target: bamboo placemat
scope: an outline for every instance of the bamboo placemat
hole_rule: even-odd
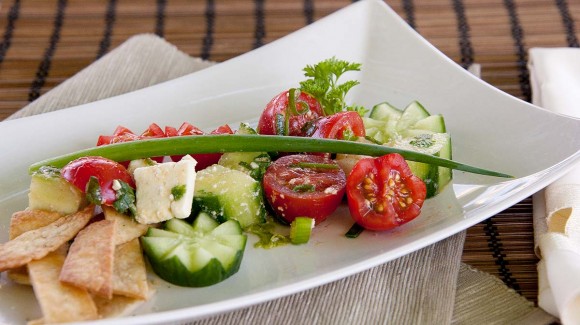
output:
[[[188,54],[215,61],[223,61],[275,40],[351,3],[343,0],[225,0],[221,1],[173,0],[82,0],[4,0],[0,7],[0,121],[68,78],[135,34],[154,33],[163,37]],[[531,100],[526,50],[532,47],[579,47],[580,28],[575,22],[580,19],[580,1],[559,0],[386,0],[387,4],[430,42],[459,64],[466,67],[475,62],[482,66],[482,79],[503,91],[527,101]],[[532,204],[530,197],[468,230],[463,257],[464,262],[497,276],[528,299],[536,301],[537,288],[536,259],[533,251]]]

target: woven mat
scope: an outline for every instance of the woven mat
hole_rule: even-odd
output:
[[[133,35],[141,33],[156,33],[190,55],[219,62],[246,52],[283,36],[351,3],[337,0],[207,1],[164,0],[150,1],[132,0],[44,1],[4,0],[0,9],[0,121],[76,73]],[[481,64],[483,79],[501,90],[527,101],[531,99],[528,71],[526,67],[527,49],[532,47],[579,46],[580,25],[574,22],[580,19],[580,2],[561,0],[408,0],[396,1],[388,0],[388,4],[430,42],[459,64],[466,67],[475,62]],[[537,286],[533,238],[531,199],[526,199],[503,212],[469,229],[463,254],[463,261],[483,271],[496,275],[509,286],[532,301],[536,300]]]

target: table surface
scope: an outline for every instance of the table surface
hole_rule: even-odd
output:
[[[163,37],[188,54],[220,62],[246,52],[290,33],[351,3],[343,0],[204,0],[122,0],[4,0],[0,5],[0,121],[79,71],[135,34],[154,33]],[[481,78],[501,90],[527,101],[532,100],[527,66],[527,49],[534,47],[579,47],[580,0],[386,0],[387,4],[430,42],[457,63],[466,66],[474,62],[481,65]],[[496,276],[531,301],[536,301],[537,287],[536,258],[533,251],[532,201],[528,198],[468,230],[462,261]]]

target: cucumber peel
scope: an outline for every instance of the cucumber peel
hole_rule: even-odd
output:
[[[125,142],[90,148],[48,159],[35,163],[29,167],[30,174],[43,166],[50,166],[61,168],[74,159],[87,156],[100,156],[117,161],[125,161],[149,157],[201,153],[250,152],[262,151],[271,152],[321,152],[379,156],[391,153],[399,153],[407,160],[420,162],[472,173],[498,177],[513,178],[513,176],[503,173],[473,166],[417,152],[380,145],[340,140],[288,136],[224,134],[220,135],[186,136],[164,138],[155,138],[130,142]]]

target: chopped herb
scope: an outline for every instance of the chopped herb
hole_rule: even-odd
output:
[[[428,148],[434,145],[433,136],[432,134],[422,134],[417,136],[412,140],[409,143],[414,146],[420,148]]]
[[[60,176],[60,169],[57,168],[52,166],[42,166],[39,170],[34,173],[36,175],[41,175],[47,177],[56,177]]]
[[[345,129],[347,130],[343,131],[342,138],[343,140],[350,141],[354,141],[358,140],[358,135],[357,137],[351,129]]]
[[[113,205],[116,211],[125,214],[132,215],[132,216],[136,215],[136,208],[135,201],[136,201],[134,189],[130,185],[125,182],[120,180],[116,180],[120,186],[118,189],[115,189],[116,195],[116,199]]]
[[[258,236],[259,240],[254,244],[254,247],[267,249],[285,245],[290,244],[290,240],[289,236],[282,234],[276,232],[276,224],[272,218],[268,217],[266,223],[254,224],[245,229],[247,231],[257,236]]]
[[[182,184],[183,185],[178,185],[173,187],[171,190],[171,195],[172,195],[174,200],[177,201],[182,198],[186,191],[186,185]]]
[[[243,167],[249,171],[249,175],[256,180],[261,181],[267,169],[271,163],[271,159],[268,154],[264,153],[259,155],[254,158],[252,162],[249,163],[244,161],[239,162],[239,165]]]
[[[348,238],[357,238],[364,230],[364,228],[358,224],[356,223],[354,223],[352,227],[349,229],[345,235]]]
[[[334,164],[318,163],[299,162],[301,163],[297,163],[291,164],[288,166],[291,168],[302,168],[321,169],[330,169],[334,170],[339,168],[339,166]]]
[[[87,199],[90,203],[92,203],[96,205],[101,205],[103,200],[102,197],[101,188],[98,180],[99,179],[94,176],[90,176],[89,181],[87,182],[85,191]]]
[[[293,190],[294,192],[305,193],[314,192],[315,190],[315,186],[311,184],[302,184],[294,187]]]
[[[285,136],[289,135],[288,134],[288,129],[286,124],[285,115],[283,114],[277,113],[279,114],[276,114],[275,122],[276,124],[276,135]]]
[[[347,110],[350,111],[355,111],[364,116],[366,111],[363,107],[354,105],[348,106],[345,101],[345,96],[351,88],[359,84],[357,80],[350,80],[343,83],[338,83],[339,78],[346,72],[351,71],[360,71],[361,64],[344,61],[333,58],[322,61],[314,65],[307,65],[303,70],[309,79],[300,82],[300,89],[310,94],[320,102],[326,115],[331,115],[335,113]]]

